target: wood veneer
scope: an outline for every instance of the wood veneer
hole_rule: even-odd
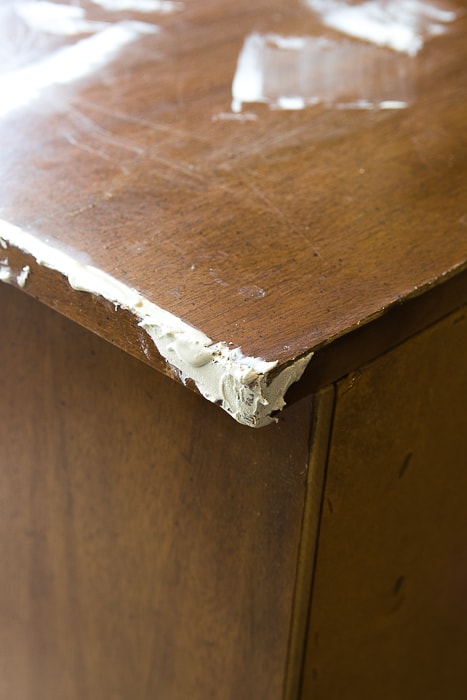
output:
[[[302,693],[302,700],[358,699],[409,700],[416,698],[457,700],[465,695],[467,680],[465,657],[467,645],[467,550],[465,536],[467,526],[466,467],[467,462],[466,417],[467,372],[465,362],[467,343],[466,307],[338,383],[314,575]]]
[[[274,425],[256,432],[238,425],[222,412],[153,369],[179,379],[131,314],[98,296],[72,289],[65,277],[12,246],[0,247],[2,276],[17,287],[17,272],[30,265],[23,292],[0,286],[0,696],[23,700],[165,699],[282,700],[442,697],[453,700],[464,696],[467,616],[462,600],[465,577],[465,324],[467,237],[467,105],[465,83],[467,3],[458,1],[458,19],[410,60],[410,105],[401,111],[351,111],[320,105],[293,112],[252,103],[243,121],[230,112],[232,81],[244,39],[253,32],[300,36],[327,35],[317,16],[295,1],[187,0],[173,13],[110,12],[88,2],[78,3],[89,19],[114,23],[136,19],[160,30],[131,43],[105,67],[74,83],[38,91],[27,106],[0,117],[0,219],[32,234],[80,262],[91,263],[213,338],[284,367],[311,350],[315,352],[300,383],[287,392],[289,406]],[[1,36],[18,65],[28,65],[81,38],[15,32],[14,3],[10,3]]]
[[[412,62],[414,99],[409,109],[396,111],[341,111],[319,106],[296,112],[274,112],[263,105],[251,106],[258,119],[242,122],[214,119],[230,109],[232,79],[244,38],[253,31],[318,35],[324,31],[315,14],[294,2],[224,2],[187,3],[182,11],[167,15],[144,15],[144,19],[160,27],[160,31],[129,46],[106,69],[69,87],[56,87],[1,122],[0,204],[3,218],[69,248],[217,340],[241,347],[244,353],[285,364],[309,350],[320,347],[383,314],[392,305],[440,283],[465,266],[467,247],[465,195],[467,187],[466,164],[465,34],[467,15],[461,13],[446,35],[431,39]],[[33,294],[71,316],[133,353],[138,329],[128,332],[128,320],[121,315],[105,323],[79,311],[77,295],[65,295],[56,277],[44,283],[38,276]],[[163,365],[155,352],[149,361],[159,368]]]
[[[128,700],[159,697],[165,700],[256,697],[281,698],[286,667],[296,564],[306,480],[311,399],[298,404],[276,425],[258,432],[239,425],[213,405],[19,292],[2,284],[0,310],[0,427],[0,697],[27,700],[67,700],[106,697]]]

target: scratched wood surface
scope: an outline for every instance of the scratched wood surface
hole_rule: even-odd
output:
[[[18,291],[4,285],[0,287],[0,367],[0,621],[0,698],[24,700],[80,700],[95,698],[181,700],[282,698],[306,477],[311,399],[294,405],[278,424],[257,432],[238,425],[216,407]]]
[[[388,307],[443,281],[464,266],[467,252],[467,166],[466,13],[447,26],[447,34],[429,39],[421,51],[410,59],[410,105],[401,110],[345,110],[319,105],[296,111],[274,110],[263,104],[245,105],[242,121],[230,112],[232,81],[244,40],[254,32],[291,36],[329,35],[318,18],[303,2],[202,0],[178,5],[173,12],[136,13],[104,10],[95,3],[81,2],[86,20],[113,24],[132,19],[160,29],[126,45],[106,66],[70,84],[41,89],[28,104],[0,116],[0,196],[1,218],[61,246],[141,291],[148,298],[212,337],[241,347],[244,353],[286,363],[310,348],[317,348],[382,314]],[[22,255],[15,264],[30,263],[32,271],[25,290],[155,366],[162,366],[156,351],[144,349],[134,319],[101,301],[84,300],[84,293],[70,292],[57,275],[40,269]],[[44,31],[12,31],[14,1],[4,21],[4,53],[16,57],[15,70],[48,57],[60,45],[76,42],[84,37],[58,37]]]
[[[416,698],[457,700],[465,695],[467,684],[466,654],[467,644],[467,549],[465,533],[467,528],[466,417],[467,375],[466,368],[467,320],[465,307],[338,384],[311,606],[302,700],[356,699],[409,700]]]

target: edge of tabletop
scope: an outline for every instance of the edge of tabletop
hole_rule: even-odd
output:
[[[7,222],[0,222],[0,281],[19,287],[32,296],[128,352],[172,377],[221,407],[239,423],[253,427],[262,427],[275,421],[277,413],[285,406],[284,397],[291,384],[299,380],[313,353],[309,351],[283,364],[242,354],[241,349],[223,341],[215,342],[201,331],[147,299],[138,291],[98,268],[77,259],[74,255]]]
[[[214,342],[201,331],[145,298],[141,293],[101,270],[12,224],[0,221],[0,280],[20,288],[30,295],[130,354],[201,394],[210,401],[220,406],[238,422],[251,427],[263,427],[277,420],[277,415],[287,403],[297,400],[336,380],[399,343],[464,303],[467,297],[467,268],[459,266],[383,308],[377,314],[352,328],[346,333],[283,363],[244,355],[239,348],[224,342]]]

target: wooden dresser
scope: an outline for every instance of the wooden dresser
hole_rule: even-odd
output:
[[[462,700],[467,690],[467,4],[260,0],[22,2],[10,0],[1,11],[0,141],[0,381],[0,700]]]

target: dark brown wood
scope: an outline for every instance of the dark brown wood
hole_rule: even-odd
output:
[[[32,256],[26,256],[20,251],[11,247],[8,251],[8,262],[14,271],[19,272],[25,263],[31,268],[24,291],[53,309],[62,313],[64,308],[70,311],[67,315],[76,322],[143,362],[177,380],[178,378],[171,367],[159,354],[154,344],[144,330],[138,326],[132,313],[126,309],[119,308],[101,296],[74,290],[69,284],[67,279],[60,273],[38,264]]]
[[[465,199],[467,154],[465,73],[467,13],[451,24],[446,35],[430,39],[411,63],[413,102],[406,111],[348,111],[318,106],[295,112],[270,110],[264,105],[248,106],[257,118],[243,122],[215,118],[230,109],[232,79],[244,38],[254,31],[307,36],[326,33],[318,19],[302,2],[206,1],[186,4],[173,14],[107,13],[85,2],[87,17],[115,23],[130,16],[160,26],[160,31],[132,43],[104,69],[69,86],[55,86],[0,121],[2,156],[0,166],[2,218],[87,256],[95,265],[141,291],[148,298],[216,339],[232,343],[250,354],[283,364],[310,349],[318,348],[383,314],[389,306],[439,284],[465,265],[467,240]],[[96,316],[80,313],[80,295],[65,294],[57,276],[38,275],[33,289],[33,275],[25,289],[133,353],[139,353],[136,321],[121,314],[107,321],[96,303]],[[40,34],[42,55],[48,55],[58,40]],[[13,48],[27,62],[26,45]],[[156,353],[147,362],[163,367]]]
[[[339,383],[320,529],[303,684],[302,700],[358,699],[409,700],[416,698],[457,700],[465,695],[467,680],[465,660],[467,645],[466,571],[467,488],[466,465],[467,444],[465,427],[467,393],[465,355],[467,344],[467,320],[465,308]]]
[[[143,699],[282,698],[305,486],[310,418],[310,398],[295,406],[275,425],[258,432],[239,425],[215,407],[18,291],[0,286],[0,427],[0,697],[27,700],[47,700],[99,698]]]
[[[428,291],[424,294],[393,305],[384,315],[365,325],[318,349],[311,359],[300,382],[293,384],[287,393],[286,399],[288,404],[322,388],[340,379],[407,340],[407,339],[450,314],[455,309],[467,304],[467,270]]]
[[[307,474],[307,484],[303,515],[300,546],[298,556],[290,637],[289,653],[284,688],[284,700],[296,700],[299,696],[302,671],[304,646],[306,640],[308,613],[311,597],[323,497],[325,473],[327,462],[335,400],[335,388],[331,386],[315,395],[313,402],[313,419],[310,440],[310,453]]]
[[[400,86],[409,103],[406,109],[347,110],[332,102],[288,111],[253,102],[240,114],[231,111],[232,85],[243,42],[254,33],[292,38],[323,37],[366,54],[375,72],[380,50],[327,28],[305,0],[207,0],[159,5],[168,12],[105,9],[98,0],[50,4],[48,11],[71,11],[71,33],[26,13],[47,7],[10,0],[0,22],[0,277],[40,302],[0,284],[0,700],[191,699],[297,700],[303,680],[303,700],[450,698],[464,697],[467,621],[463,603],[465,540],[465,318],[456,309],[466,302],[467,220],[466,0],[457,2],[457,15],[415,55],[401,58]],[[126,286],[208,336],[252,356],[279,363],[270,377],[314,351],[301,383],[286,395],[294,404],[274,425],[258,433],[237,425],[215,407],[153,370],[195,385],[163,358],[133,312],[89,291],[76,291],[62,274],[3,238],[11,226]],[[48,60],[107,31],[133,32],[133,38],[81,78],[66,79],[88,56],[63,62],[64,73],[47,88]],[[351,78],[363,65],[351,60],[340,68]],[[371,80],[384,83],[383,68]],[[289,66],[282,77],[296,78]]]

